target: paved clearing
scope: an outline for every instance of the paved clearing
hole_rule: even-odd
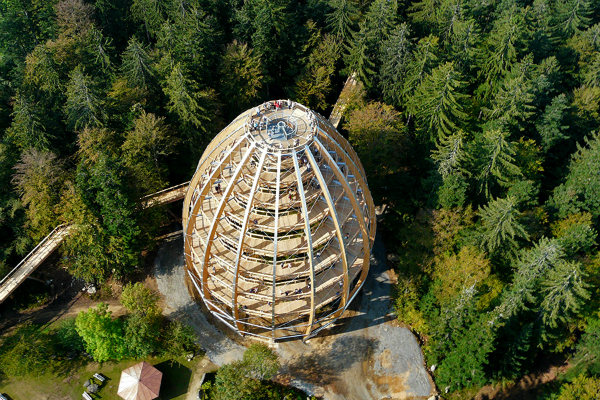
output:
[[[397,325],[391,311],[391,294],[392,283],[386,271],[384,247],[379,237],[375,243],[369,276],[361,295],[353,306],[353,316],[336,328],[304,343],[298,340],[278,344],[277,348],[282,364],[278,380],[292,385],[328,400],[407,399],[420,399],[429,397],[434,390],[424,365],[423,357],[416,338],[410,331]],[[162,244],[155,262],[155,274],[158,288],[165,300],[165,314],[181,319],[194,327],[200,336],[200,341],[211,361],[218,365],[240,358],[244,348],[230,339],[209,323],[199,307],[192,301],[184,282],[183,251],[182,237]]]

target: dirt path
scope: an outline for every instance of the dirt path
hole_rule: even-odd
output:
[[[513,384],[505,385],[487,385],[481,388],[473,400],[533,400],[537,399],[541,391],[547,385],[551,384],[559,375],[563,374],[569,369],[571,365],[564,363],[559,365],[549,365],[546,369],[528,374],[522,377]]]
[[[385,250],[382,241],[377,238],[371,263],[371,270],[361,296],[355,300],[353,316],[339,322],[341,326],[312,339],[307,343],[294,341],[277,344],[277,348],[282,364],[278,380],[329,400],[408,399],[426,399],[434,390],[424,366],[423,357],[416,338],[410,331],[397,325],[391,313],[391,293],[392,283],[386,271]],[[158,289],[163,297],[165,314],[171,317],[178,318],[193,326],[200,337],[200,342],[212,362],[219,365],[241,358],[244,348],[211,325],[190,296],[184,282],[183,239],[179,237],[161,245],[155,263],[155,275]]]
[[[201,387],[201,380],[205,373],[216,371],[218,368],[218,366],[214,364],[205,356],[196,366],[193,371],[193,376],[192,376],[188,387],[188,391],[186,396],[186,400],[196,400],[198,399],[197,395]]]

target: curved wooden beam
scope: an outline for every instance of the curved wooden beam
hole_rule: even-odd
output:
[[[341,303],[341,307],[345,307],[347,303],[349,292],[348,272],[349,272],[346,249],[340,222],[329,188],[311,151],[307,148],[306,152],[311,168],[315,171],[315,175],[322,191],[329,209],[329,214],[333,221],[336,231],[336,235],[340,249],[343,269],[343,290]]]
[[[262,150],[260,158],[253,181],[252,187],[247,202],[239,237],[235,263],[232,297],[232,306],[234,321],[237,330],[241,332],[241,327],[239,321],[239,311],[237,306],[238,288],[239,267],[244,244],[245,237],[248,225],[249,216],[251,211],[255,193],[257,188],[260,175],[266,158],[267,152]]]
[[[214,218],[210,226],[206,240],[204,252],[204,258],[202,264],[202,276],[203,294],[208,297],[210,296],[208,292],[206,283],[208,279],[208,264],[210,257],[210,252],[216,231],[219,219],[233,189],[234,183],[238,178],[241,173],[243,167],[255,148],[255,143],[251,143],[237,166],[229,181],[225,190],[224,191],[218,207],[214,214]]]
[[[370,260],[369,258],[370,252],[370,244],[368,240],[369,236],[363,212],[355,196],[354,192],[344,177],[342,172],[333,158],[328,152],[327,148],[315,137],[314,142],[318,146],[319,150],[328,166],[332,169],[333,173],[341,184],[343,189],[351,203],[358,220],[362,234],[363,252],[363,263],[361,271],[361,275],[359,278],[359,282],[349,295],[350,301],[351,301],[364,282],[368,273]],[[337,318],[346,308],[341,308],[334,314],[334,318]]]
[[[272,284],[272,320],[271,318],[272,335],[273,341],[275,338],[275,319],[276,289],[276,278],[277,256],[278,237],[279,215],[280,190],[281,172],[281,153],[277,153],[277,173],[276,182],[275,205],[274,228],[274,244],[273,261]]]
[[[315,315],[315,283],[314,260],[310,222],[306,202],[304,188],[300,171],[297,153],[295,150],[292,154],[295,172],[297,181],[298,193],[300,197],[301,206],[305,224],[304,230],[308,245],[310,276],[311,281],[310,310],[308,325],[305,335],[307,336],[311,333]],[[305,151],[310,151],[306,145]]]

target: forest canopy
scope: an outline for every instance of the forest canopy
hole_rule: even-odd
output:
[[[597,234],[600,220],[600,3],[592,0],[305,0],[0,0],[0,215],[0,271],[3,275],[59,223],[74,223],[75,231],[63,244],[61,261],[73,276],[92,282],[126,278],[140,267],[142,251],[153,247],[155,236],[168,217],[165,209],[142,210],[138,198],[189,178],[205,146],[228,121],[250,106],[272,98],[291,98],[327,115],[348,76],[355,75],[359,85],[341,94],[346,108],[340,127],[362,159],[376,203],[387,206],[380,225],[400,279],[395,292],[397,317],[422,337],[428,363],[437,365],[434,377],[440,389],[454,392],[524,375],[554,357],[574,360],[570,382],[555,392],[563,398],[597,384],[600,357],[599,328],[600,257]]]

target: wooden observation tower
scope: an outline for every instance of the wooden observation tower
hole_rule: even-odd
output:
[[[363,285],[369,269],[369,257],[375,234],[375,210],[362,165],[350,145],[324,117],[301,105],[286,99],[265,103],[241,114],[217,135],[204,152],[185,196],[183,210],[184,249],[187,275],[212,314],[236,332],[268,340],[311,337],[341,316]]]

